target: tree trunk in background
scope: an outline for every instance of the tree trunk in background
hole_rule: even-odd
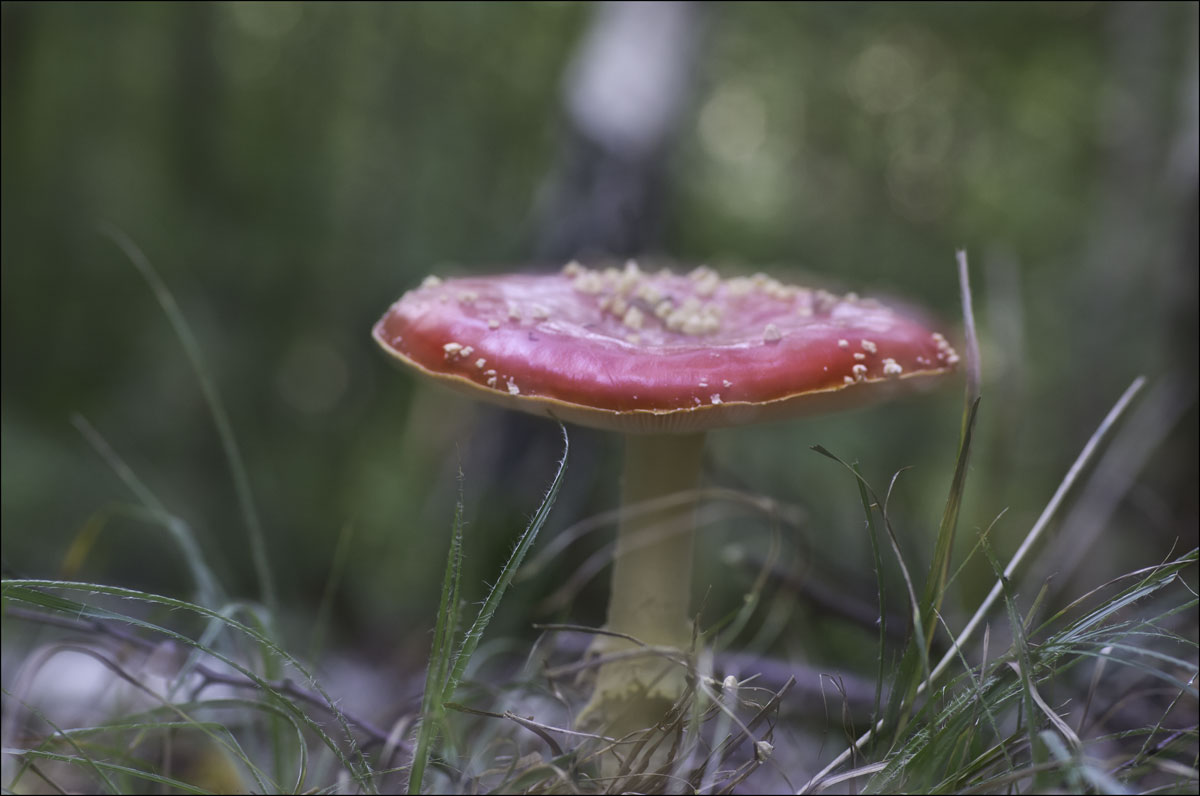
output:
[[[537,258],[560,264],[575,256],[633,257],[657,245],[660,236],[671,149],[676,141],[681,119],[693,90],[701,27],[701,12],[697,3],[646,2],[601,4],[567,72],[564,88],[566,134],[558,164],[543,187],[539,211]]]

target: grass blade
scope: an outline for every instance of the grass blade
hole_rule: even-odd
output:
[[[459,586],[462,563],[462,525],[463,507],[462,474],[459,470],[459,494],[456,503],[451,544],[447,558],[425,686],[421,706],[421,721],[411,767],[407,793],[420,794],[423,777],[431,755],[434,741],[444,719],[443,689],[451,663],[453,640],[456,634]]]
[[[560,426],[563,437],[563,452],[557,471],[541,504],[515,546],[498,579],[491,589],[475,620],[465,634],[453,667],[443,689],[443,701],[450,701],[483,634],[526,554],[536,538],[556,500],[566,469],[569,450],[569,440],[565,427]]]
[[[928,658],[944,596],[952,555],[959,511],[966,480],[972,439],[981,398],[981,364],[977,334],[975,326],[966,252],[961,250],[956,252],[964,328],[966,371],[963,415],[954,473],[939,527],[932,558],[920,602],[920,623],[914,637],[915,644],[906,649],[885,717],[895,722],[898,729],[903,725],[905,706],[911,706],[922,682],[929,683],[931,675]]]
[[[475,619],[464,635],[457,654],[452,655],[459,598],[462,552],[462,504],[461,487],[455,515],[454,532],[445,572],[431,655],[422,702],[422,719],[409,778],[408,793],[419,794],[437,735],[443,724],[446,706],[450,703],[472,657],[503,596],[536,538],[556,500],[565,473],[569,450],[569,440],[565,427],[560,426],[563,436],[563,452],[555,475],[541,503],[520,537],[495,583],[491,588]]]
[[[885,678],[886,632],[887,605],[885,583],[883,575],[883,563],[877,530],[867,490],[862,481],[861,472],[856,464],[854,470],[859,476],[858,490],[866,517],[866,522],[871,549],[873,565],[876,577],[879,618],[878,653],[876,684],[871,722],[873,726],[881,717],[882,689]]]
[[[1019,677],[1023,697],[1022,701],[1023,715],[1034,771],[1033,792],[1047,792],[1049,783],[1044,777],[1041,767],[1049,761],[1049,752],[1039,728],[1037,700],[1034,695],[1033,669],[1025,627],[1018,613],[1009,578],[1003,574],[999,562],[989,542],[983,541],[982,549],[1002,588],[1005,607],[1012,635],[1012,648],[1016,661],[1010,664]]]
[[[909,703],[910,699],[901,700],[897,692],[901,690],[901,685],[910,681],[920,683],[921,679],[914,676],[917,671],[928,671],[927,649],[916,640],[925,638],[923,612],[917,596],[911,575],[901,553],[900,546],[885,509],[885,502],[880,500],[870,486],[856,469],[820,445],[816,445],[811,449],[836,461],[855,475],[864,500],[864,506],[870,523],[872,505],[879,509],[889,540],[903,577],[908,594],[909,611],[913,626],[913,634],[901,664],[900,674],[897,678],[886,710],[881,720],[887,726],[898,726],[896,719],[902,706]]]
[[[148,512],[148,520],[161,525],[179,547],[191,575],[197,595],[197,601],[211,607],[220,603],[223,591],[202,553],[191,527],[181,519],[170,512],[166,507],[111,446],[103,436],[81,415],[76,414],[71,419],[74,426],[132,493]]]
[[[249,535],[252,559],[259,582],[261,597],[272,619],[278,616],[278,603],[273,578],[268,560],[264,535],[250,487],[249,477],[226,410],[207,367],[203,360],[200,347],[173,295],[151,264],[147,257],[128,235],[111,224],[105,223],[100,226],[100,232],[111,240],[127,257],[147,283],[171,325],[190,363],[214,422],[230,469],[237,498]]]
[[[347,522],[342,527],[339,533],[324,590],[313,623],[313,631],[310,639],[308,659],[317,661],[324,649],[325,638],[328,631],[333,602],[344,575],[355,529],[354,522]]]
[[[1082,471],[1091,460],[1101,441],[1108,436],[1113,427],[1145,383],[1145,377],[1138,376],[1117,401],[1088,441],[1030,531],[1003,571],[1003,577],[1011,578],[1019,567],[1030,550],[1038,540]],[[985,617],[1001,593],[1003,585],[999,579],[958,636],[958,644],[965,643]],[[952,648],[934,668],[931,676],[935,678],[954,660],[955,654]]]
[[[905,652],[885,714],[885,723],[896,727],[898,732],[902,729],[908,710],[912,707],[919,689],[932,681],[932,671],[929,666],[929,653],[939,612],[943,599],[951,558],[959,508],[966,479],[971,442],[980,400],[976,397],[964,413],[963,429],[950,490],[937,537],[934,554],[917,610],[918,617],[912,640]]]
[[[183,793],[205,796],[211,792],[185,782],[147,770],[100,760],[81,758],[71,755],[35,749],[5,747],[2,754],[33,758],[76,765],[86,765],[90,767],[97,767],[113,774],[121,774],[131,779],[140,780],[176,790]]]

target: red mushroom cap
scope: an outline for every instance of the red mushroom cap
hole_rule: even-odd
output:
[[[374,338],[391,356],[446,384],[509,407],[595,427],[632,432],[692,432],[741,423],[844,408],[889,396],[903,383],[952,370],[958,358],[944,337],[916,320],[872,300],[783,284],[763,275],[725,279],[703,266],[686,275],[642,272],[632,261],[623,269],[592,270],[572,262],[558,274],[497,276],[441,280],[434,276],[400,298],[374,327]]]

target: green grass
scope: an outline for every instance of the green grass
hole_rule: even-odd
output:
[[[784,557],[778,507],[769,499],[708,490],[691,499],[720,498],[769,518],[772,550],[739,605],[696,633],[710,649],[689,663],[689,688],[661,727],[619,739],[576,731],[572,714],[586,699],[586,674],[597,662],[585,659],[574,626],[550,625],[539,644],[519,650],[527,664],[515,677],[497,665],[518,643],[488,635],[489,624],[544,527],[566,475],[568,434],[553,478],[502,568],[481,595],[465,580],[461,479],[420,703],[387,728],[344,710],[334,686],[317,675],[314,660],[324,646],[323,619],[308,639],[309,661],[288,650],[302,646],[282,637],[270,563],[258,555],[263,535],[228,419],[182,315],[142,254],[117,232],[117,240],[143,274],[192,360],[229,460],[261,588],[257,604],[233,600],[205,560],[191,528],[155,495],[86,419],[75,424],[137,501],[105,507],[67,559],[85,559],[108,515],[134,515],[171,538],[192,579],[185,598],[93,582],[7,577],[0,586],[6,626],[45,628],[41,642],[21,651],[19,672],[5,672],[3,792],[206,793],[238,791],[311,793],[680,792],[1143,793],[1189,793],[1198,787],[1196,549],[1121,576],[1062,607],[1022,606],[1043,584],[1022,581],[1023,564],[1090,469],[1143,383],[1136,381],[1102,422],[1009,562],[1002,562],[991,541],[991,529],[1008,518],[992,518],[955,565],[954,554],[977,417],[984,412],[965,264],[960,258],[969,366],[957,460],[927,566],[918,569],[904,558],[889,503],[896,479],[882,493],[863,477],[861,468],[818,446],[818,452],[843,464],[859,493],[876,576],[879,616],[889,616],[901,603],[910,628],[899,650],[878,630],[868,716],[856,719],[835,690],[847,684],[833,678],[827,715],[795,715],[786,709],[797,692],[793,678],[769,685],[752,673],[721,677],[714,661],[748,635],[766,635],[791,608],[768,574]],[[57,726],[36,699],[35,678],[66,655],[81,656],[108,674],[109,710],[82,717],[72,726]],[[965,623],[942,612],[969,560],[986,560],[996,584]],[[348,524],[339,542],[333,578],[340,577],[353,532]],[[565,540],[537,555],[534,570],[552,566]],[[620,770],[602,773],[601,758],[618,754]],[[328,617],[332,581],[317,613]],[[904,582],[903,596],[884,584]]]
[[[453,652],[458,625],[462,555],[462,503],[461,490],[455,513],[453,535],[445,573],[421,708],[421,719],[416,750],[413,757],[408,788],[409,793],[420,793],[425,770],[439,734],[445,735],[446,706],[450,703],[503,596],[537,537],[557,497],[566,469],[570,440],[563,426],[563,454],[556,473],[541,504],[517,541],[509,558],[480,608],[475,619],[463,635],[458,650]]]

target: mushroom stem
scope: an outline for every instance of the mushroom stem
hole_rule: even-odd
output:
[[[643,510],[647,505],[668,495],[697,488],[705,434],[626,435],[621,504],[624,509],[618,528],[607,629],[633,636],[648,644],[688,647],[691,634],[689,613],[694,522],[694,506],[688,502],[651,511]]]
[[[622,511],[614,559],[607,629],[634,638],[649,646],[686,651],[691,644],[690,597],[693,561],[694,505],[688,501],[650,510],[644,508],[668,495],[695,489],[700,475],[704,433],[627,435],[621,498]],[[685,668],[660,654],[650,653],[601,664],[592,698],[584,713],[589,721],[607,727],[609,732],[620,734],[654,725],[683,691]],[[601,636],[593,646],[593,652],[606,655],[639,649],[636,644],[620,638]]]

